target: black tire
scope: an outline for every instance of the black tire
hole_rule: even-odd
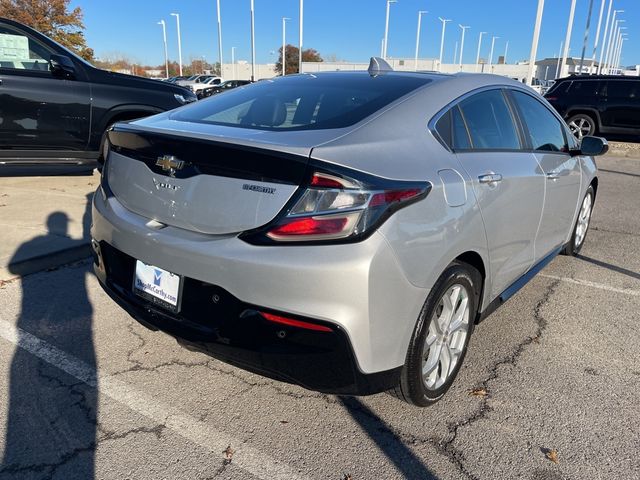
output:
[[[561,252],[562,255],[574,256],[578,255],[582,248],[586,239],[587,234],[594,203],[595,203],[595,192],[592,186],[589,186],[581,203],[579,209],[575,224],[574,225],[570,241],[566,244]],[[578,231],[581,220],[581,217],[586,200],[590,195],[590,205],[587,218],[586,229],[579,239]]]
[[[405,364],[403,368],[400,380],[392,393],[397,397],[413,405],[423,407],[431,405],[440,399],[451,386],[463,362],[474,326],[482,284],[482,278],[479,272],[471,266],[463,263],[453,262],[444,272],[435,283],[420,313],[408,350]],[[435,388],[428,388],[422,374],[423,364],[425,360],[423,351],[434,315],[447,291],[456,284],[464,286],[468,293],[468,302],[469,310],[468,329],[462,350],[458,357],[457,362],[442,385]],[[441,372],[442,365],[439,361],[436,371]]]
[[[579,141],[583,136],[594,135],[597,131],[597,124],[595,120],[592,116],[583,113],[579,113],[571,116],[567,119],[566,123],[568,124],[571,131]]]

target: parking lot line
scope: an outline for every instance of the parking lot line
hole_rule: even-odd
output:
[[[603,290],[633,296],[640,296],[640,290],[628,289],[622,289],[613,287],[603,284],[592,282],[585,280],[577,279],[566,277],[561,277],[553,275],[544,274],[540,274],[541,277],[552,279],[583,286],[586,286]]]
[[[234,452],[232,464],[262,479],[278,479],[289,480],[301,478],[296,470],[284,463],[276,460],[245,444],[230,435],[163,403],[126,383],[111,376],[101,374],[81,360],[0,318],[0,337],[92,387],[102,394],[138,413],[172,430],[179,435],[219,456],[223,460],[223,452],[230,444]]]

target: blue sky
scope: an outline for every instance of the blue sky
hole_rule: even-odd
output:
[[[88,43],[99,57],[122,53],[135,61],[146,64],[163,64],[162,33],[157,21],[164,19],[167,23],[169,57],[177,60],[177,38],[175,20],[169,13],[179,13],[181,19],[183,62],[187,63],[190,57],[201,58],[203,54],[208,61],[217,61],[216,0],[72,0],[71,5],[83,8]],[[453,19],[447,26],[445,45],[445,62],[452,62],[456,40],[460,39],[460,24],[471,26],[465,39],[464,59],[466,63],[474,63],[479,31],[490,32],[483,40],[482,57],[489,57],[490,35],[497,35],[495,55],[504,54],[505,42],[509,41],[508,62],[529,58],[537,0],[398,0],[391,8],[388,55],[392,57],[414,57],[418,10],[428,10],[428,14],[423,17],[420,56],[434,58],[439,56],[441,28],[438,16]],[[304,47],[314,47],[325,57],[332,54],[339,59],[351,61],[366,61],[371,55],[379,55],[381,40],[384,34],[385,0],[305,0]],[[287,43],[298,44],[298,0],[255,0],[256,60],[260,63],[275,61],[274,51],[281,45],[281,17],[290,17],[287,27]],[[224,62],[230,62],[231,47],[235,45],[237,60],[250,60],[250,33],[249,0],[221,0]],[[538,58],[556,56],[565,35],[571,0],[546,0]],[[629,34],[623,54],[623,64],[640,64],[640,0],[614,0],[614,9],[623,9]],[[580,56],[590,0],[577,0],[570,55]],[[601,0],[594,0],[590,37],[586,57],[591,57]]]

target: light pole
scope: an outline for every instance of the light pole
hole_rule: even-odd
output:
[[[619,66],[619,60],[620,50],[625,33],[622,31],[627,29],[627,27],[620,27],[619,30],[617,43],[616,47],[616,51],[613,64],[616,70]]]
[[[621,39],[618,56],[617,67],[618,65],[619,74],[622,74],[622,52],[624,44],[624,43],[628,38],[624,35]]]
[[[505,49],[505,51],[503,59],[504,64],[507,64],[507,58],[509,43],[508,39],[506,42]]]
[[[584,58],[585,56],[588,39],[590,26],[590,22],[592,13],[593,5],[593,0],[590,0],[588,13],[587,20],[584,37],[580,65],[580,74],[584,73],[583,72]]]
[[[605,4],[606,0],[601,0],[601,5],[596,33],[596,36],[593,51],[591,63],[590,74],[594,73],[596,58],[597,50],[600,38],[601,28]]]
[[[470,28],[470,26],[464,26],[460,24],[459,23],[459,27],[460,27],[462,31],[461,38],[460,54],[459,61],[459,66],[460,70],[462,70],[463,60],[464,42],[466,29]]]
[[[300,0],[299,7],[299,58],[298,73],[302,73],[302,64],[303,42],[303,20],[304,0]]]
[[[171,13],[170,15],[176,17],[177,27],[178,46],[179,60],[179,74],[181,77],[183,73],[182,70],[182,63],[181,44],[181,40],[180,25],[179,14],[175,13]]]
[[[560,50],[559,48],[558,57],[556,71],[555,77],[556,79],[559,78],[560,65],[564,42],[562,41],[561,40]]]
[[[235,60],[235,53],[236,47],[234,46],[235,47],[231,47],[231,55],[233,70],[233,76],[234,80],[237,79],[236,65]]]
[[[419,44],[420,43],[421,23],[421,21],[422,15],[428,13],[427,11],[418,11],[418,20],[417,29],[416,46],[415,53],[414,66],[414,70],[416,70],[417,72],[418,66]]]
[[[255,41],[254,18],[254,0],[251,0],[250,3],[251,30],[251,56],[252,60],[251,73],[251,82],[255,81]]]
[[[607,37],[609,29],[609,22],[612,9],[613,2],[614,0],[609,1],[608,11],[605,24],[605,30],[603,36],[602,48],[600,53],[599,64],[597,72],[599,75],[603,69],[603,63],[605,52],[606,46],[608,46]]]
[[[166,29],[166,25],[164,20],[162,20],[157,23],[162,26],[163,34],[164,51],[165,61],[165,71],[166,75],[165,78],[169,78],[168,67],[168,55],[167,48]]]
[[[282,72],[282,76],[286,76],[286,45],[285,41],[286,37],[286,21],[291,19],[287,17],[282,17]]]
[[[566,33],[564,49],[563,58],[562,58],[560,71],[562,75],[562,73],[566,64],[569,50],[572,30],[576,4],[576,0],[572,0],[570,11],[569,19]]]
[[[611,23],[607,45],[607,50],[605,56],[604,64],[605,68],[609,66],[610,54],[611,54],[612,44],[614,37],[614,31],[617,26],[616,17],[618,13],[623,13],[625,10],[614,10]]]
[[[487,34],[487,32],[480,32],[479,36],[477,52],[476,63],[476,70],[477,72],[479,68],[480,58],[481,47],[482,39],[483,35]]]
[[[501,38],[498,36],[493,36],[492,39],[492,41],[490,53],[488,65],[491,66],[492,64],[494,48],[495,44],[495,40]]]
[[[451,19],[446,19],[439,17],[439,19],[442,23],[441,44],[440,48],[439,65],[439,70],[441,69],[442,61],[443,60],[444,44],[446,25],[446,23],[451,21]]]
[[[218,50],[220,70],[220,76],[223,77],[223,51],[222,40],[221,21],[221,17],[220,0],[217,0],[217,16],[218,38]]]
[[[533,81],[535,69],[535,61],[536,59],[540,33],[542,18],[544,7],[544,0],[539,0],[538,4],[531,49],[527,77],[527,85],[533,85]]]
[[[389,23],[390,9],[390,5],[397,2],[397,0],[387,0],[386,4],[386,8],[385,31],[384,38],[383,55],[383,59],[387,60],[388,33]]]

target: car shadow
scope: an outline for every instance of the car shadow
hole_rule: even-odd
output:
[[[579,254],[576,258],[600,267],[605,268],[610,270],[630,277],[635,279],[640,280],[640,273],[639,273],[608,263],[586,256]]]
[[[31,478],[63,478],[94,479],[94,462],[97,427],[97,390],[81,382],[18,346],[13,356],[9,376],[9,391],[4,452],[0,466],[0,479]],[[84,263],[67,266],[63,271],[23,276],[20,280],[22,289],[21,310],[17,319],[19,341],[29,341],[29,334],[82,360],[91,371],[96,375],[96,362],[92,331],[93,308],[88,297],[86,284],[89,274]],[[33,243],[68,235],[68,216],[62,212],[55,212],[48,217],[46,234],[23,243],[18,249],[14,257]],[[85,238],[89,235],[90,215],[90,204],[88,200],[83,220]],[[18,276],[21,271],[11,271]]]
[[[636,174],[632,173],[618,171],[599,168],[598,171],[603,172],[617,174],[626,176],[639,177],[640,179],[640,174]]]
[[[356,397],[342,397],[337,398],[350,415],[380,450],[395,466],[402,474],[403,478],[427,480],[434,480],[438,478],[386,423],[374,412]]]

